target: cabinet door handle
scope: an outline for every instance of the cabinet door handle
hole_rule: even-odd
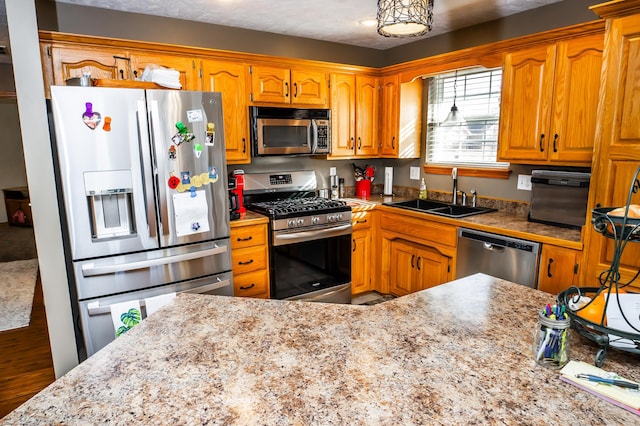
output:
[[[574,275],[578,274],[579,269],[579,265],[580,264],[576,263],[574,265],[574,272],[573,270]]]
[[[253,263],[254,261],[254,259],[250,259],[250,260],[245,262],[241,261],[238,262],[239,265],[248,265]]]
[[[246,153],[246,138],[243,137],[242,140],[243,144],[243,148],[242,152],[243,154]]]
[[[364,219],[366,220],[356,221],[356,224],[360,224],[367,223],[367,219]]]
[[[551,270],[551,264],[552,264],[554,260],[551,258],[550,257],[548,264],[547,271],[547,275],[550,279],[552,277]]]
[[[539,146],[540,152],[544,152],[544,148],[543,144],[545,135],[543,134],[540,135]]]
[[[352,239],[353,247],[352,252],[355,252],[356,250],[356,240],[354,239]]]
[[[420,255],[417,259],[417,261],[416,265],[418,270],[421,270],[421,257]]]
[[[413,270],[414,266],[414,263],[415,255],[412,255],[411,260],[411,267]]]
[[[557,141],[559,137],[560,136],[556,133],[554,136],[553,145],[553,152],[557,152]]]
[[[287,82],[285,82],[285,89],[286,89],[285,93],[285,97],[288,97],[289,95],[289,83]]]
[[[294,97],[297,97],[297,91],[298,93],[297,86],[297,82],[294,82],[293,87],[294,85]]]
[[[349,149],[354,149],[355,145],[354,143],[354,139],[352,136],[350,139]]]
[[[252,288],[255,287],[255,283],[253,283],[249,286],[240,286],[239,288],[242,290],[247,290]]]
[[[361,137],[358,137],[358,149],[361,149],[362,144]]]
[[[239,242],[247,241],[251,241],[253,237],[251,236],[250,236],[246,238],[242,238],[238,237],[237,240]]]
[[[395,136],[393,136],[392,141],[392,150],[395,150]]]

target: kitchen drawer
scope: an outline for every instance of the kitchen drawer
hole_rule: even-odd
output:
[[[360,229],[366,229],[371,227],[373,216],[373,212],[364,211],[359,212],[352,212],[352,232]]]
[[[262,224],[257,225],[251,225],[234,228],[231,231],[231,245],[232,251],[243,248],[267,244],[266,237],[266,225]]]
[[[235,275],[267,268],[267,248],[264,244],[260,246],[252,247],[236,250],[232,249],[232,268],[234,275]]]
[[[235,275],[234,276],[234,296],[241,297],[250,297],[269,298],[269,275],[267,269]]]
[[[457,240],[457,227],[414,217],[405,216],[398,214],[390,214],[386,212],[380,216],[380,228],[384,230],[392,231],[399,234],[403,234],[409,237],[423,241],[429,241],[444,245],[455,247]]]

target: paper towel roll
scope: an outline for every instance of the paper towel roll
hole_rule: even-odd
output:
[[[384,195],[389,196],[393,195],[393,167],[385,167],[384,180]]]

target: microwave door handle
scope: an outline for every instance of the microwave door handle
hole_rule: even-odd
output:
[[[318,131],[318,127],[315,119],[311,119],[311,153],[313,154],[317,152]]]

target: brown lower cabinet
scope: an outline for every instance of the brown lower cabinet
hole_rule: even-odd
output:
[[[234,296],[239,297],[270,298],[269,288],[268,233],[266,218],[264,223],[243,225],[242,221],[232,222],[231,231],[232,266],[234,285]]]
[[[455,226],[431,221],[423,218],[402,213],[398,214],[385,211],[380,211],[378,218],[380,235],[381,270],[380,281],[376,289],[383,293],[389,293],[400,296],[428,288],[453,280],[455,275],[455,259],[457,235]]]
[[[352,212],[352,244],[351,281],[352,295],[358,294],[373,290],[372,273],[373,237],[373,228],[374,212],[370,211],[356,212]]]
[[[578,250],[550,245],[544,244],[542,247],[538,283],[538,289],[553,294],[557,294],[571,286],[580,286],[579,279],[582,252]]]

